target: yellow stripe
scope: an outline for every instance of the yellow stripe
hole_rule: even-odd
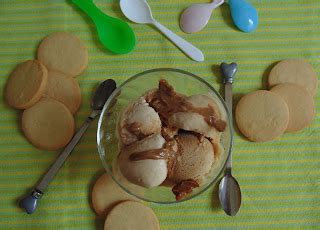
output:
[[[208,45],[227,44],[232,44],[237,47],[238,44],[243,43],[247,44],[258,43],[264,43],[268,42],[268,43],[272,44],[282,41],[280,42],[285,42],[289,39],[288,38],[284,39],[279,38],[275,38],[271,41],[266,39],[261,39],[249,40],[251,39],[245,40],[237,40],[237,44],[237,45],[235,44],[233,40],[214,41],[203,41],[197,42],[197,44],[204,45]],[[11,45],[10,43],[6,45],[8,46],[2,48],[1,51],[12,51],[16,50],[23,51],[30,51],[35,49],[32,47],[19,47],[14,44],[15,45]],[[296,38],[290,38],[291,41],[318,41],[318,37],[304,37],[298,38],[300,37]],[[157,45],[153,43],[152,44],[148,44],[144,43],[145,44],[138,44],[138,46],[147,47],[156,47]],[[106,56],[104,55],[96,56],[98,55],[89,58],[92,59],[98,59],[103,58]],[[88,45],[88,48],[96,48],[96,46],[94,46]],[[280,44],[278,45],[282,45],[284,44]]]
[[[315,175],[320,174],[320,170],[309,171],[305,171],[306,170],[302,171],[297,171],[299,172],[291,171],[277,171],[276,173],[277,177],[279,175],[283,175],[287,177],[290,175],[296,176],[297,175]],[[249,177],[251,177],[247,179],[249,180],[253,177],[258,177],[262,176],[268,178],[266,177],[271,177],[275,175],[275,172],[265,172],[243,173],[237,172],[239,173],[234,173],[242,177],[243,178]]]
[[[259,150],[255,149],[238,149],[234,150],[235,152],[240,154],[241,153],[245,152],[246,153],[253,153],[267,150],[267,151],[271,153],[284,152],[288,152],[299,151],[305,150],[310,151],[314,150],[315,152],[319,150],[320,146],[320,145],[319,142],[314,142],[314,144],[319,144],[319,145],[315,145],[314,147],[298,146],[294,148],[287,147],[289,146],[287,145],[292,146],[292,144],[284,145],[283,148],[277,148],[269,149],[271,148],[267,146],[266,148],[260,147]],[[305,139],[308,139],[306,136]],[[281,146],[281,145],[282,144],[278,145]]]
[[[62,18],[75,21],[79,20],[80,15],[73,11],[72,10],[73,15],[69,14],[68,15],[60,13],[50,13],[45,15],[41,14],[43,12],[37,12],[35,13],[39,15],[22,15],[8,14],[6,15],[7,23],[10,22],[9,23],[14,20],[19,20],[24,21],[34,19]],[[278,21],[282,22],[290,16],[296,15],[293,18],[292,16],[290,21],[285,21],[286,23],[290,23],[298,21],[302,21],[305,22],[308,20],[316,20],[319,18],[318,15],[309,15],[297,16],[298,11],[294,11],[294,12],[290,14],[286,14],[285,16],[281,17],[269,17],[269,14],[259,18],[259,23],[267,23],[271,21]],[[167,11],[165,15],[163,12],[155,12],[154,15],[160,14],[156,17],[161,18],[165,18],[165,24],[177,24],[177,22],[175,21],[168,21],[167,17],[172,15],[172,16],[176,17],[177,13],[178,12],[172,11]],[[225,19],[220,16],[220,17],[215,16],[214,21],[214,27],[216,28],[217,26],[222,27],[222,25],[216,25],[219,23],[225,22]],[[228,20],[230,23],[232,20],[230,17]],[[122,15],[121,11],[116,11],[116,13],[121,13]],[[49,7],[46,9],[50,9]],[[67,24],[65,25],[69,25],[71,24]],[[109,15],[112,16],[112,14]],[[116,17],[116,15],[113,16]],[[114,11],[113,14],[115,13]]]
[[[81,156],[81,160],[91,160],[100,159],[98,153],[96,154],[84,154]],[[26,159],[14,159],[14,163],[18,164],[25,163],[31,163],[35,160],[28,156],[30,158]],[[37,163],[41,163],[39,162],[45,163],[52,162],[52,160],[48,158],[39,158],[38,160],[37,158]],[[70,157],[69,159],[68,157],[68,162],[75,162],[79,161],[79,158],[77,157]],[[12,163],[12,159],[2,159],[4,160],[3,163],[4,164]],[[43,154],[45,154],[44,152]],[[50,154],[49,152],[48,154]],[[1,187],[1,183],[0,185]]]
[[[272,200],[276,199],[283,200],[289,200],[293,199],[294,200],[302,198],[320,198],[320,195],[318,194],[313,195],[305,194],[304,195],[300,195],[284,196],[274,196],[268,197],[270,196],[258,197],[249,197],[246,199],[255,200]]]
[[[320,162],[320,159],[298,159],[282,160],[278,159],[280,160],[267,161],[269,160],[257,161],[247,161],[235,162],[236,165],[259,165],[278,164],[284,164],[301,163],[316,163]]]
[[[290,54],[290,52],[319,52],[320,48],[308,47],[303,47],[299,48],[276,49],[272,50],[240,50],[244,54],[250,54],[255,53],[255,55],[260,54],[264,54],[268,53],[278,55],[281,53]],[[137,51],[134,57],[136,60],[140,59],[157,57],[158,58],[163,56],[164,54],[160,52],[154,53],[151,49],[147,52],[143,53],[144,52],[138,53]],[[207,57],[207,59],[209,55],[225,55],[234,53],[234,50],[226,50],[217,51],[219,50],[203,52]],[[176,52],[168,54],[168,58],[180,58],[188,62],[188,59],[182,53],[175,50],[173,45],[170,49]],[[15,59],[4,59],[0,60],[0,63],[17,62],[25,60],[25,58],[18,57]],[[179,67],[189,67],[195,65],[190,59],[189,63],[184,63],[178,64]],[[111,57],[106,56],[103,58],[99,56],[92,56],[93,59],[104,59],[106,60]],[[242,71],[241,74],[245,74],[247,73],[252,75],[257,73],[261,74],[261,72],[246,72]],[[209,64],[206,62],[199,63],[195,63],[199,66],[206,66]],[[95,79],[95,77],[86,76],[86,79]],[[237,82],[238,86],[244,83]],[[177,64],[172,63],[171,66],[176,66]],[[163,66],[164,64],[159,63],[160,66]],[[157,64],[149,63],[155,66]],[[124,77],[122,75],[118,77]],[[111,77],[117,77],[116,75]],[[131,61],[130,59],[126,61]]]
[[[39,31],[45,29],[43,30],[54,29],[65,29],[66,27],[70,27],[74,28],[75,27],[85,29],[87,30],[87,27],[94,27],[94,24],[78,23],[73,24],[67,25],[69,24],[56,23],[58,24],[39,25],[35,24],[27,26],[28,25],[19,26],[15,26],[14,29],[17,30],[21,30],[30,31],[35,30]],[[281,32],[288,31],[297,31],[297,27],[274,27],[273,26],[272,31],[283,31]],[[231,35],[232,31],[226,25],[225,27],[221,26],[221,28],[215,28],[215,33],[220,33],[225,32]],[[318,31],[316,30],[319,27],[316,25],[310,25],[306,23],[306,26],[302,28],[299,28],[299,31],[312,30]],[[262,27],[258,29],[257,33],[262,32],[270,32],[270,30],[271,29]],[[13,27],[7,26],[9,27],[2,27],[1,26],[0,31],[12,31]],[[183,35],[186,36],[186,34],[179,30],[177,30],[176,33],[183,36]],[[177,28],[176,22],[171,21],[173,22],[168,22],[165,24],[170,25],[176,25]],[[205,30],[208,32],[206,33],[212,33],[212,31]],[[150,30],[156,30],[150,27],[149,27]],[[146,26],[144,25],[139,25],[142,26]],[[201,31],[200,34],[202,33]]]
[[[78,202],[75,204],[69,203],[66,205],[59,204],[62,206],[48,206],[42,207],[42,210],[52,211],[65,210],[67,208],[72,208],[79,209],[81,207],[85,208],[89,208],[89,205],[86,203],[78,203]],[[13,210],[13,208],[4,208],[0,207],[0,210],[3,212],[12,212]],[[78,193],[74,195],[79,195]],[[87,195],[85,194],[80,194],[83,195]],[[47,198],[50,199],[50,197]]]
[[[49,223],[58,221],[54,218],[50,219],[42,218],[44,219],[40,218],[30,219],[22,218],[19,220],[20,219],[14,220],[0,220],[0,223],[3,224],[13,224],[13,225],[17,223],[23,224],[34,223]],[[64,216],[59,216],[59,220],[60,224],[62,222],[82,220],[95,220],[96,218],[96,217],[93,213],[90,215],[73,216],[68,216],[62,215]],[[26,214],[21,211],[20,209],[20,211],[21,214]],[[15,213],[19,213],[18,211]]]
[[[292,187],[296,188],[297,186],[302,187],[314,186],[315,184],[319,184],[320,186],[320,182],[316,183],[314,182],[306,183],[302,183],[299,181],[295,184],[291,183],[285,184],[278,184],[275,186],[274,184],[260,185],[243,185],[240,187],[247,188],[276,188],[274,187],[281,188],[287,188]]]
[[[291,5],[286,1],[282,2],[274,3],[270,3],[268,0],[268,4],[263,4],[263,1],[256,5],[259,12],[267,11],[285,11],[292,10],[297,11],[297,7],[301,7],[298,9],[310,9],[314,10],[319,8],[319,4],[303,4]],[[59,7],[64,6],[70,8],[67,3],[53,3],[49,2],[45,4],[39,4],[44,2],[42,1],[36,2],[40,5],[29,4],[25,4],[25,2],[17,3],[14,0],[9,2],[2,2],[2,4],[9,4],[4,6],[6,10],[16,10],[37,9],[55,7]],[[186,2],[178,3],[174,3],[170,1],[150,2],[151,6],[161,5],[165,5],[168,7],[161,7],[166,9],[165,14],[170,13],[177,15],[177,10],[171,11],[172,7],[169,6],[173,5],[175,6],[182,5],[188,6],[190,4],[194,4],[191,0],[188,5]],[[114,6],[114,3],[110,3],[105,1],[104,3],[94,3],[102,9],[108,7]],[[155,13],[158,8],[152,8]],[[279,5],[284,5],[286,6],[279,7]]]
[[[263,39],[259,38],[253,39],[248,38],[242,39],[237,39],[237,44],[240,43],[247,43],[249,44],[257,42],[272,43],[275,41],[280,41],[287,42],[289,38],[291,42],[292,41],[307,41],[311,40],[314,41],[318,41],[316,37],[311,37],[304,35],[303,35],[299,37],[289,37],[291,38],[285,37],[286,38],[278,37],[273,37],[272,40],[268,39]],[[25,37],[21,36],[17,37],[9,37],[11,38],[6,37],[0,38],[0,41],[7,42],[17,41],[18,42],[24,40],[34,41],[36,39],[42,40],[40,39],[44,38],[40,35],[34,35],[30,34],[30,35]],[[86,46],[89,48],[96,48],[96,45],[91,44],[91,42],[90,42],[92,38],[98,38],[98,36],[94,34],[94,35],[89,34],[85,33],[87,34],[81,34],[81,39],[82,37],[83,41],[87,42]],[[219,40],[203,41],[202,44],[234,44],[234,39],[229,38],[231,39],[229,40]],[[134,33],[139,36],[146,36],[153,35],[158,36],[159,32],[154,30],[152,31],[145,31],[141,32],[137,31]],[[208,31],[204,30],[198,33],[203,35],[212,33],[212,31]],[[25,49],[31,49],[33,48],[27,47],[22,47]],[[239,38],[244,38],[241,36],[239,36]],[[6,44],[10,46],[10,43]],[[1,48],[5,48],[7,47],[3,47]],[[261,64],[261,62],[258,63]]]
[[[302,200],[300,201],[299,199],[309,198],[314,199],[320,198],[320,194],[314,194],[312,195],[308,194],[298,195],[294,195],[270,196],[264,196],[264,194],[261,195],[257,194],[256,197],[250,196],[252,195],[248,196],[244,195],[243,199],[252,201],[273,201],[278,202],[278,200],[292,200],[293,198],[293,203],[298,201],[301,202],[306,202]],[[187,205],[192,207],[193,203],[198,204],[205,203],[209,202],[207,198],[203,199],[196,198],[186,202],[190,203]],[[156,208],[161,210],[164,209],[176,209],[176,206],[159,206]],[[187,203],[183,203],[184,206]],[[212,191],[211,193],[210,191],[210,197],[211,195]]]
[[[214,221],[210,223],[200,223],[194,224],[190,223],[182,224],[181,223],[177,224],[166,224],[161,226],[161,229],[174,228],[181,228],[183,227],[199,229],[203,227],[203,228],[212,227],[212,228],[230,226],[240,226],[238,225],[245,226],[250,226],[259,225],[260,227],[264,225],[284,224],[293,223],[291,224],[304,223],[320,223],[320,221],[315,219],[301,219],[301,217],[298,217],[298,219],[284,220],[277,220],[259,221],[253,220],[255,221],[239,221],[235,223],[234,221],[222,222],[216,223],[218,222]]]
[[[279,208],[271,209],[268,208],[264,210],[267,211],[269,213],[289,212],[314,210],[315,211],[320,210],[320,207],[283,207]],[[203,215],[207,215],[212,212],[210,211],[195,211],[192,209],[188,210],[190,211],[184,210],[183,215],[184,216]],[[244,209],[239,212],[242,214],[263,214],[260,209],[256,210],[250,210]],[[164,217],[167,216],[172,216],[172,214],[171,212],[165,213],[167,212],[160,213],[162,214],[160,215]],[[206,220],[210,220],[210,216],[209,216],[205,218],[201,218],[201,220],[205,221]],[[219,210],[219,211],[215,213],[223,213],[223,210]]]

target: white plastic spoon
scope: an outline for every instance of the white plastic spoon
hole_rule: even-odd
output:
[[[211,3],[197,4],[192,5],[184,10],[181,16],[180,21],[180,26],[182,30],[186,33],[194,33],[199,31],[203,29],[207,24],[212,14],[214,9],[218,7],[224,3],[224,0],[215,0]]]
[[[153,18],[150,7],[146,0],[120,0],[120,7],[124,15],[130,20],[136,23],[147,24],[152,24],[155,26],[175,44],[179,48],[187,55],[192,59],[196,61],[204,61],[204,56],[202,52],[197,48],[162,25]]]

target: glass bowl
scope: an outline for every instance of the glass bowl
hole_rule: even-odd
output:
[[[102,163],[108,174],[112,176],[113,180],[128,193],[145,201],[166,204],[174,203],[184,201],[192,198],[203,192],[218,180],[225,166],[228,156],[231,151],[233,139],[233,129],[229,113],[223,100],[216,90],[208,83],[204,80],[197,76],[188,72],[182,70],[166,68],[147,70],[128,79],[117,88],[110,97],[105,104],[98,123],[97,138],[98,150]],[[117,132],[117,124],[122,112],[127,105],[141,96],[148,90],[153,88],[157,88],[160,79],[165,79],[168,83],[174,87],[175,91],[190,96],[196,94],[209,94],[214,97],[224,111],[227,117],[227,127],[221,138],[221,143],[224,150],[218,159],[215,159],[213,166],[204,183],[183,199],[176,201],[175,196],[172,192],[171,187],[160,186],[151,188],[145,188],[128,182],[121,174],[116,163],[117,157],[120,150],[119,144],[119,140]]]

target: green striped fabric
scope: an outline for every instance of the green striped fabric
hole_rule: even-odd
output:
[[[206,57],[205,62],[197,63],[190,60],[152,27],[130,23],[136,34],[137,46],[133,53],[119,56],[113,55],[104,50],[99,42],[92,22],[69,1],[57,0],[0,0],[0,85],[2,90],[10,73],[17,63],[34,58],[36,47],[44,36],[56,31],[68,31],[80,37],[89,49],[89,65],[85,73],[78,77],[83,95],[83,103],[76,117],[78,127],[90,112],[89,103],[92,91],[97,83],[107,78],[114,78],[119,84],[133,75],[148,69],[163,67],[170,67],[184,69],[202,77],[218,89],[221,87],[219,79],[220,75],[217,66],[223,61],[239,63],[239,70],[234,87],[236,101],[244,94],[259,89],[265,89],[267,75],[271,65],[278,60],[290,58],[306,58],[320,76],[320,0],[271,0],[267,1],[249,0],[257,7],[260,17],[260,23],[257,31],[249,34],[238,31],[232,23],[228,6],[224,5],[216,10],[207,27],[199,33],[187,35],[179,30],[178,17],[182,9],[189,5],[202,0],[149,0],[155,18],[203,50]],[[320,114],[318,113],[311,126],[296,134],[286,134],[277,140],[265,143],[250,143],[236,132],[234,152],[234,173],[242,187],[243,203],[239,214],[235,217],[227,217],[218,205],[216,187],[210,189],[195,199],[177,205],[166,205],[148,204],[157,214],[162,229],[223,229],[227,228],[292,229],[320,229]],[[20,112],[9,108],[1,96],[0,107],[0,229],[91,229],[102,228],[104,222],[96,218],[90,206],[90,193],[93,182],[102,171],[102,166],[99,159],[96,146],[96,123],[92,125],[45,194],[36,213],[32,215],[25,214],[17,206],[17,199],[32,187],[57,156],[58,152],[41,151],[32,146],[24,137],[19,127]],[[96,4],[106,13],[124,19],[117,0],[95,0]],[[320,111],[320,91],[315,98],[316,108]]]

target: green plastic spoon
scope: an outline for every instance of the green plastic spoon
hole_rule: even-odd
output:
[[[100,10],[95,5],[92,0],[71,0],[76,5],[82,10],[92,19],[96,26],[98,33],[99,38],[104,47],[114,53],[119,54],[124,54],[128,53],[134,49],[136,41],[134,33],[130,26],[125,22],[119,19],[114,18],[107,15]]]

